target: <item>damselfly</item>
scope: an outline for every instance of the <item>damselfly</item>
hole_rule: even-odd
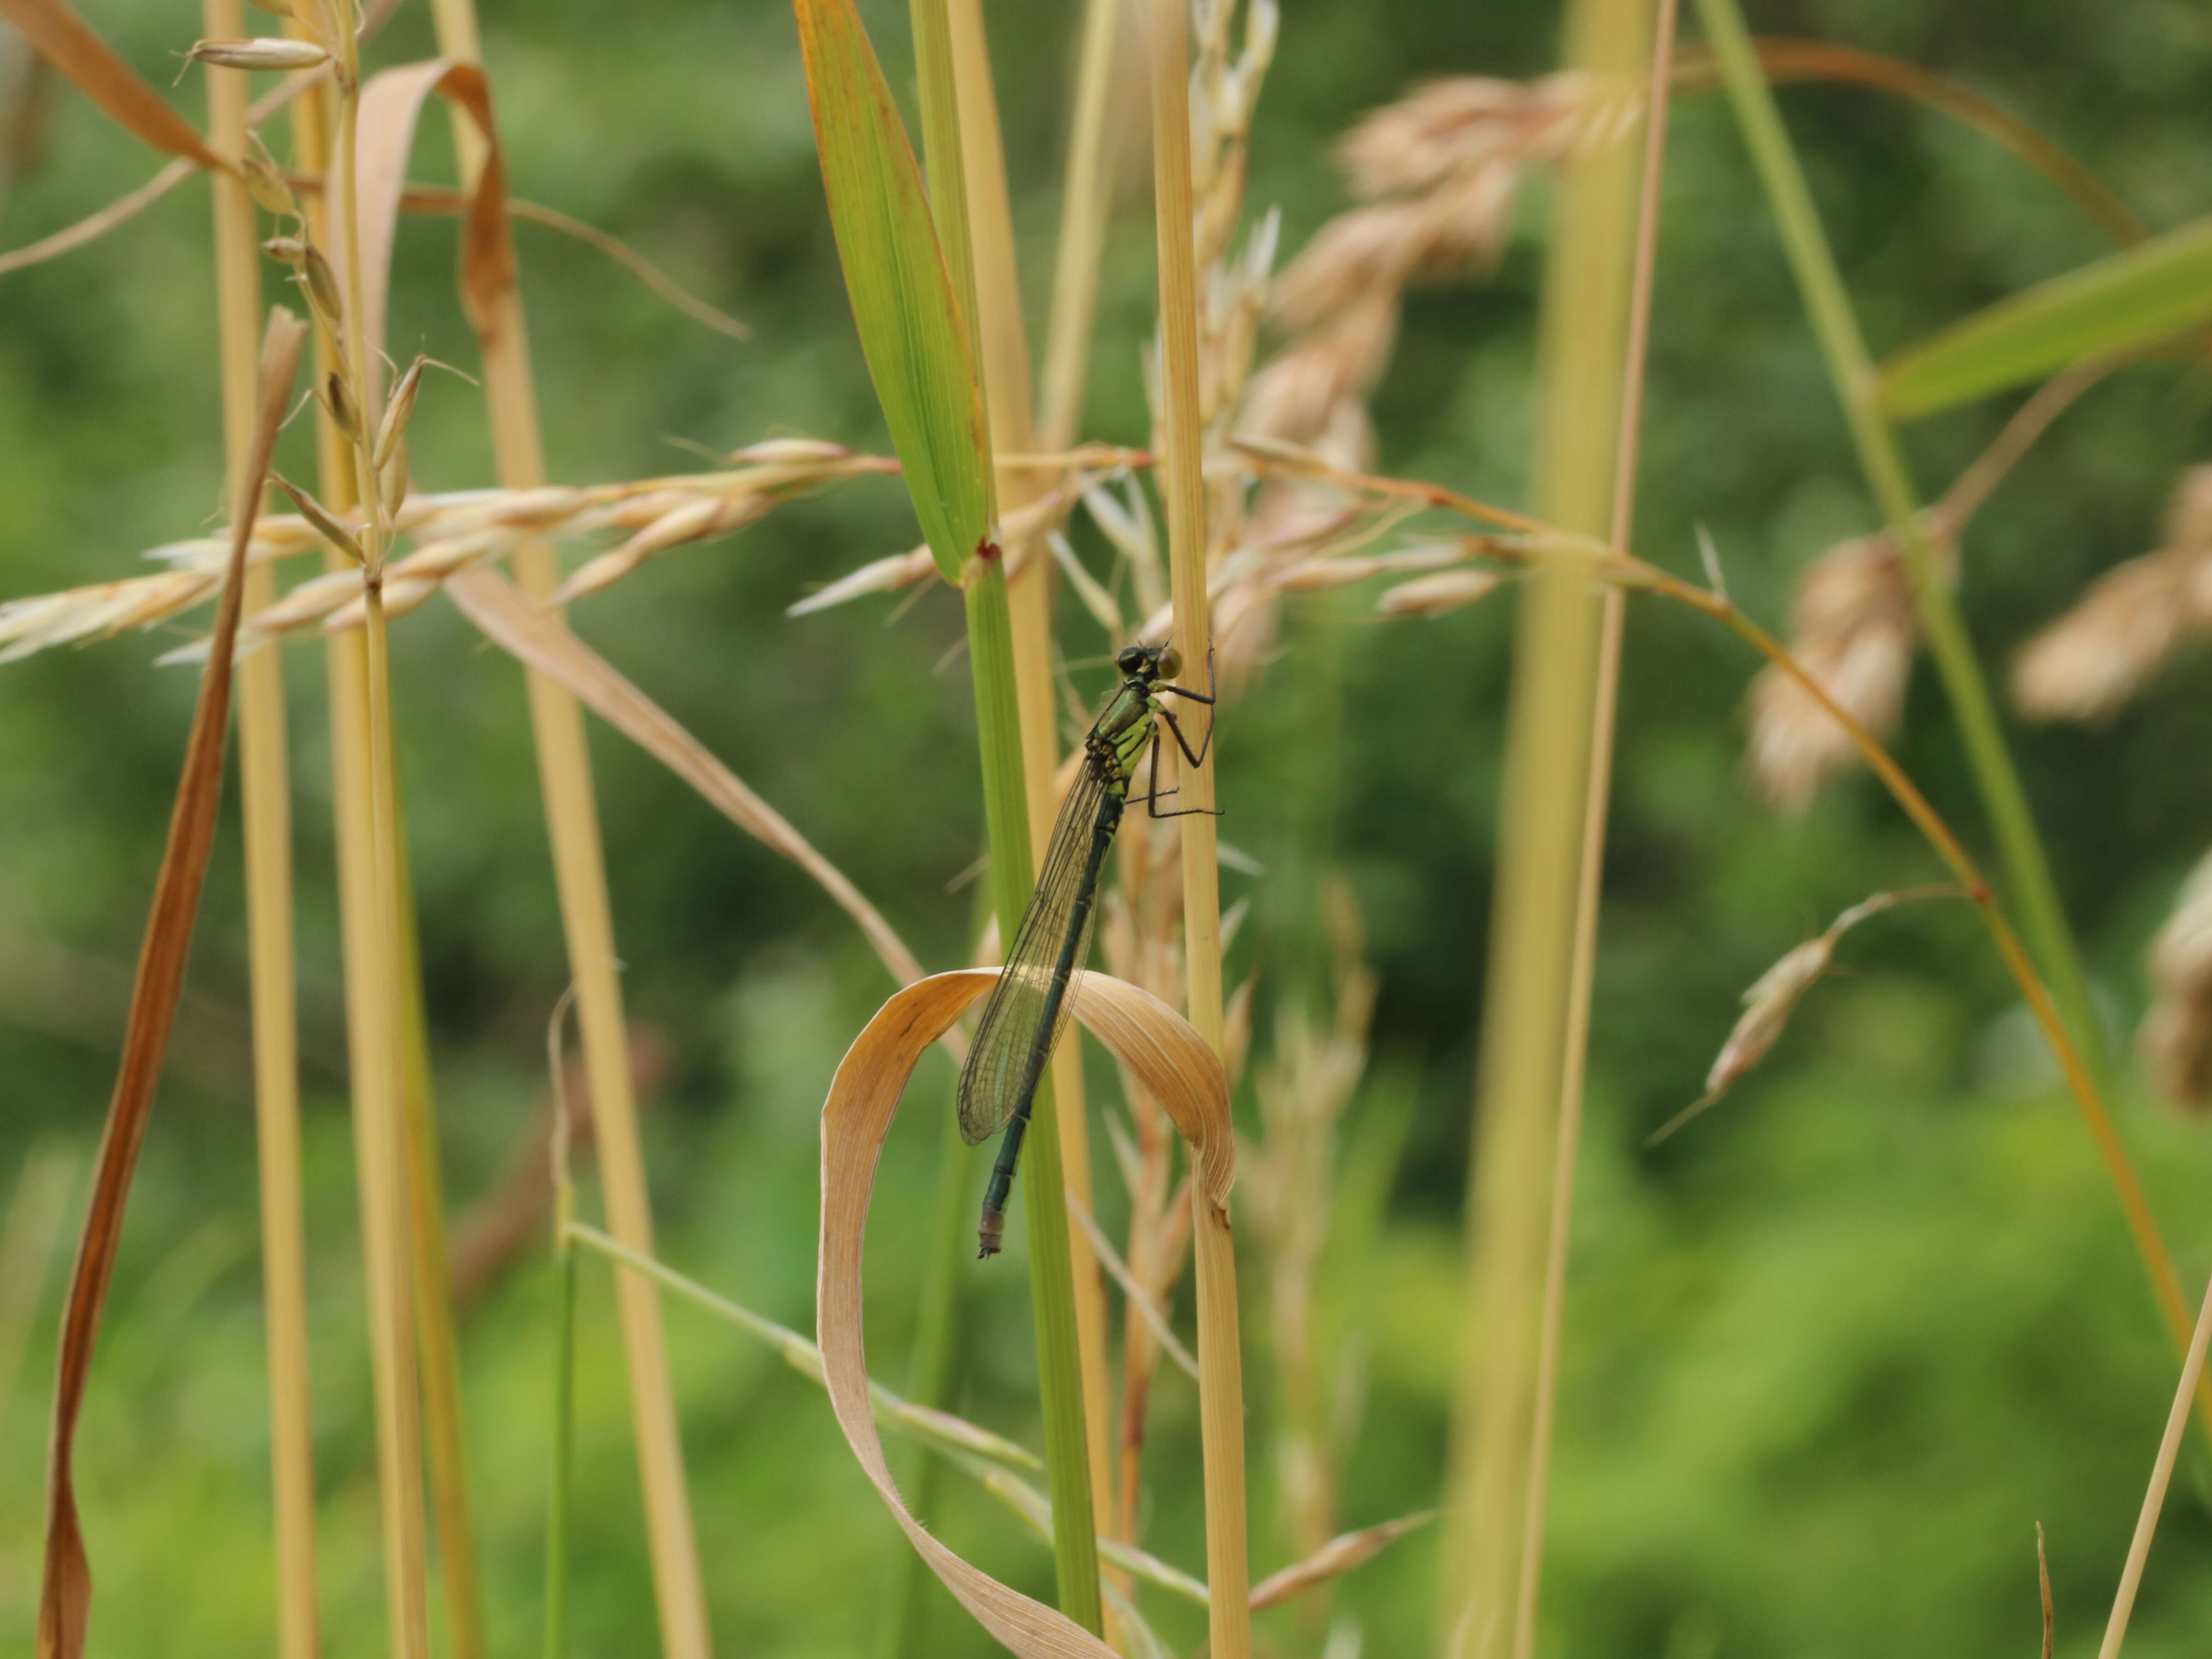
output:
[[[1042,1073],[1066,1025],[1093,931],[1099,881],[1107,852],[1130,801],[1129,789],[1149,747],[1152,766],[1146,794],[1135,798],[1157,818],[1187,815],[1159,810],[1158,752],[1164,726],[1191,767],[1201,765],[1212,739],[1212,722],[1195,751],[1161,696],[1165,693],[1211,707],[1213,702],[1210,659],[1208,694],[1169,684],[1181,670],[1180,656],[1171,646],[1128,647],[1115,660],[1124,679],[1106,702],[1084,743],[1079,770],[1055,823],[1034,895],[1008,951],[958,1082],[958,1116],[963,1138],[973,1146],[1004,1127],[1006,1133],[985,1194],[979,1228],[980,1257],[999,1252],[1015,1167]]]

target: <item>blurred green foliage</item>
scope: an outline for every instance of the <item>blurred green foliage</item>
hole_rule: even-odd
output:
[[[1766,1066],[1690,1133],[1646,1152],[1640,1139],[1696,1092],[1737,996],[1768,962],[1868,892],[1929,878],[1934,866],[1863,778],[1782,823],[1740,778],[1739,710],[1752,663],[1695,617],[1632,610],[1545,1605],[1547,1650],[1589,1659],[2035,1650],[2034,1522],[2048,1528],[2063,1653],[2085,1653],[2101,1622],[2147,1474],[2175,1366],[2071,1106],[2027,1036],[2014,996],[1962,907],[1916,906],[1870,924]],[[750,321],[750,344],[698,331],[596,254],[526,226],[519,234],[553,472],[579,483],[682,465],[668,439],[727,447],[778,432],[884,445],[839,283],[790,21],[778,5],[495,2],[486,44],[518,191],[630,239],[680,280]],[[1369,1345],[1369,1405],[1345,1480],[1344,1521],[1362,1525],[1433,1502],[1457,1346],[1459,1218],[1510,601],[1381,625],[1355,597],[1293,617],[1287,647],[1222,727],[1224,836],[1277,870],[1348,870],[1382,978],[1375,1070],[1415,1091],[1403,1164],[1372,1253],[1329,1264],[1332,1346]],[[876,897],[927,962],[961,960],[971,900],[954,883],[981,843],[959,615],[950,594],[852,606],[793,623],[782,608],[865,559],[912,543],[896,485],[868,482],[781,511],[739,538],[686,549],[580,611],[578,625]],[[101,1656],[262,1650],[272,1627],[243,950],[234,817],[204,919],[181,1054],[145,1152],[80,1454],[98,1590],[92,1650]],[[593,737],[630,1010],[680,1057],[647,1118],[664,1255],[762,1312],[807,1324],[814,1235],[815,1115],[830,1067],[888,986],[836,912],[783,866],[603,729]],[[0,1181],[40,1143],[74,1149],[82,1189],[192,685],[155,669],[171,638],[131,638],[0,669]],[[0,306],[0,591],[10,597],[131,569],[216,511],[219,472],[207,210],[199,186],[68,259],[7,277]],[[1638,540],[1659,561],[1693,568],[1693,526],[1709,526],[1736,598],[1778,621],[1808,558],[1873,526],[1840,422],[1723,106],[1679,109],[1665,208]],[[396,630],[404,763],[449,1170],[464,1206],[503,1168],[541,1088],[544,1020],[566,980],[518,674],[441,603]],[[741,1338],[672,1310],[675,1364],[714,1613],[724,1651],[870,1650],[874,1615],[864,1593],[898,1546],[815,1391]],[[2095,167],[2155,227],[2212,204],[2212,27],[2173,0],[2021,0],[2000,11],[1899,0],[1773,0],[1752,9],[1760,32],[1819,35],[1957,76],[2023,115]],[[2102,251],[2099,234],[2012,158],[1933,118],[1855,89],[1791,88],[1784,95],[1876,352]],[[296,763],[307,1128],[325,1632],[332,1659],[380,1650],[372,1461],[331,870],[325,698],[310,645],[286,648]],[[2076,927],[2118,1029],[2143,1002],[2140,954],[2182,874],[2212,838],[2212,668],[2200,655],[2166,672],[2108,727],[2014,733]],[[1976,521],[1965,545],[1964,602],[1993,665],[2118,558],[2150,546],[2165,493],[2203,455],[2209,381],[2166,365],[2116,376],[2067,416]],[[1291,7],[1253,157],[1250,201],[1281,204],[1296,247],[1342,200],[1328,144],[1362,111],[1443,72],[1540,73],[1554,46],[1551,10],[1406,2]],[[1386,468],[1517,499],[1527,448],[1540,188],[1497,279],[1421,295],[1376,405]],[[520,1263],[476,1310],[463,1335],[482,1540],[501,1652],[535,1642],[552,1340],[544,1261]],[[651,1599],[604,1273],[587,1267],[573,1650],[651,1651]],[[1033,319],[1042,316],[1073,6],[991,7]],[[35,1593],[56,1265],[21,1380],[0,1401],[0,1647],[27,1639]],[[879,1184],[872,1327],[878,1369],[896,1379],[918,1278],[946,1078],[926,1072]],[[64,88],[0,222],[16,246],[89,211],[155,163]],[[2130,1655],[2199,1655],[2212,1628],[2209,1462],[2192,1443],[2152,1562]],[[1150,235],[1133,194],[1106,269],[1089,431],[1140,442]],[[1035,1435],[1019,1256],[975,1273],[964,1410]],[[2187,1279],[2212,1267],[2202,1127],[2137,1096],[2118,1103]],[[394,349],[467,362],[447,220],[411,223],[395,285]],[[1194,1394],[1166,1372],[1157,1395],[1150,1544],[1200,1561]],[[1372,1652],[1425,1652],[1433,1543],[1398,1545],[1340,1593]],[[474,396],[439,380],[416,417],[421,482],[459,489],[489,477]],[[1941,699],[1916,683],[1900,752],[1978,849],[1984,844]],[[1048,1583],[1047,1553],[959,1481],[933,1520],[1018,1584]],[[1232,875],[1259,902],[1238,955],[1273,989],[1301,983],[1310,945],[1297,896]],[[143,70],[161,80],[197,29],[177,6],[108,0],[95,22]],[[1263,1320],[1251,1329],[1255,1533],[1260,1571],[1283,1564],[1273,1503]],[[1924,485],[1947,481],[2009,406],[1982,405],[1911,429]],[[865,7],[896,81],[903,73],[900,9]],[[404,8],[380,52],[427,55],[421,8]],[[1341,686],[1327,754],[1312,750],[1313,687]],[[940,1651],[983,1650],[945,1601]],[[1186,1648],[1199,1639],[1188,1610],[1163,1607],[1160,1626]],[[440,177],[445,139],[427,123],[418,176]],[[1072,659],[1102,642],[1079,616],[1063,632]],[[1282,1613],[1263,1631],[1292,1652],[1308,1638]]]

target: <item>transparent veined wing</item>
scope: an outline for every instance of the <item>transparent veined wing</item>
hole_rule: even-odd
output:
[[[1002,1129],[1018,1105],[1030,1052],[1042,1037],[1048,1055],[1066,1026],[1078,981],[1072,979],[1048,1031],[1043,1030],[1045,1012],[1091,851],[1104,782],[1087,757],[1060,808],[1034,894],[1005,958],[1005,966],[988,1000],[958,1085],[958,1119],[963,1139],[973,1146]],[[1095,896],[1082,921],[1071,961],[1077,970],[1085,965],[1097,909]]]

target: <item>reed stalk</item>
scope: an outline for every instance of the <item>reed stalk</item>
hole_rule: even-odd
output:
[[[1060,1609],[1094,1635],[1103,1630],[1091,1466],[1060,1115],[1049,1076],[1038,1087],[1028,1140],[1024,1192]],[[1036,869],[1018,665],[1005,552],[988,543],[967,562],[963,583],[976,708],[992,885],[1002,939],[1012,943],[1030,897]],[[932,216],[970,343],[982,337],[959,85],[947,0],[912,0],[911,10]],[[986,453],[986,523],[999,523],[995,471]],[[999,428],[988,379],[983,386],[987,452]],[[1044,636],[1032,617],[1030,651],[1040,657]]]
[[[396,826],[390,792],[389,682],[380,626],[374,626],[332,653],[336,785],[355,1129],[369,1305],[389,1648],[400,1659],[428,1659],[429,1650],[417,1362],[413,1322],[401,1056],[403,1022],[397,919]],[[336,223],[321,225],[323,246],[341,245],[347,319],[362,315],[354,155],[359,92],[357,46],[346,6],[337,9],[343,73],[334,82],[335,131],[329,152],[340,164]],[[333,506],[359,500],[370,520],[368,545],[381,560],[380,524],[364,435],[346,434],[325,431],[323,459],[330,477],[347,485]],[[367,358],[359,328],[349,324],[343,343],[318,329],[318,370],[349,382],[359,409],[368,404]],[[383,620],[372,576],[365,580],[374,624]]]
[[[483,1659],[487,1649],[484,1608],[467,1468],[464,1411],[437,1128],[437,1115],[410,860],[403,836],[395,849],[403,1003],[402,1076],[416,1326],[431,1509],[452,1659]]]
[[[596,1127],[598,1157],[611,1231],[627,1245],[650,1255],[653,1248],[650,1201],[628,1061],[628,1042],[599,821],[582,714],[574,698],[547,678],[531,671],[526,678],[560,906]],[[647,1278],[619,1268],[616,1279],[663,1651],[667,1659],[708,1659],[712,1643],[657,1290]],[[547,481],[525,319],[518,291],[509,289],[482,345],[481,367],[498,481],[507,489],[535,488]],[[483,55],[473,0],[433,0],[433,21],[441,56],[481,66]],[[551,545],[538,541],[518,548],[513,562],[520,585],[542,602],[561,584],[560,563]],[[486,159],[483,137],[456,114],[454,140],[464,188],[474,188]]]
[[[1212,661],[1200,408],[1187,0],[1151,0],[1146,13],[1153,139],[1166,503],[1175,643],[1190,675]],[[1200,1410],[1207,1542],[1209,1651],[1213,1659],[1248,1659],[1251,1648],[1243,1405],[1234,1252],[1226,1212],[1194,1188],[1192,1198],[1200,1314]],[[1179,769],[1186,991],[1190,1022],[1217,1055],[1223,1051],[1224,1019],[1213,758],[1210,744],[1204,763]]]
[[[1870,490],[1902,552],[1915,605],[1996,843],[2002,869],[2021,915],[2022,930],[2091,1071],[2109,1092],[2112,1067],[2084,969],[1994,702],[1954,594],[1942,577],[1923,522],[1916,486],[1894,430],[1878,409],[1875,371],[1814,204],[1735,0],[1697,0],[1701,22],[1775,220]]]
[[[1547,1241],[1571,1019],[1572,958],[1580,910],[1580,853],[1587,819],[1603,616],[1586,556],[1541,560],[1524,589],[1516,629],[1504,802],[1484,1008],[1473,1171],[1469,1187],[1470,1297],[1453,1438],[1452,1501],[1443,1559],[1442,1635],[1446,1650],[1484,1659],[1510,1651],[1523,1569],[1522,1534],[1529,1504]],[[1540,416],[1532,486],[1536,514],[1564,530],[1595,539],[1612,526],[1637,185],[1633,149],[1618,144],[1588,149],[1561,163],[1542,302]],[[1566,15],[1565,64],[1607,82],[1643,74],[1651,35],[1650,0],[1574,0]]]
[[[313,1659],[319,1647],[315,1576],[315,1508],[300,1139],[289,787],[281,654],[262,650],[249,654],[238,666],[237,697],[268,1381],[279,1659]],[[221,173],[211,178],[228,498],[234,501],[253,437],[261,313],[260,264],[253,204],[240,178]],[[227,157],[246,150],[247,77],[242,71],[208,68],[210,145]],[[238,38],[246,32],[240,0],[204,0],[204,25],[209,38]],[[242,618],[249,618],[276,598],[275,571],[250,565],[243,577]]]
[[[545,1545],[545,1571],[543,1659],[562,1659],[566,1646],[569,1516],[574,1481],[574,1387],[577,1265],[572,1229],[576,1224],[575,1194],[570,1155],[573,1119],[564,1083],[567,1072],[560,1036],[574,993],[563,994],[548,1025],[548,1061],[553,1109],[550,1163],[554,1190],[553,1239],[556,1305],[552,1449]]]
[[[977,333],[992,452],[1002,455],[1033,454],[1038,447],[1030,414],[1032,392],[1003,145],[980,0],[948,0],[947,15],[958,105],[975,280],[980,314]],[[1058,809],[1054,787],[1059,763],[1058,706],[1052,666],[1052,563],[1040,539],[1009,548],[1008,596],[1026,800],[1033,854],[1042,860]],[[1112,1528],[1106,1300],[1098,1262],[1087,1236],[1078,1229],[1069,1237],[1094,1524],[1102,1534]],[[1066,1188],[1088,1210],[1093,1192],[1081,1041],[1073,1031],[1051,1062]],[[1010,515],[1036,500],[1051,480],[1041,469],[1011,469],[999,487],[1001,512]]]
[[[2118,1659],[2149,1552],[2185,1431],[2191,1398],[2197,1395],[2209,1347],[2212,1347],[2212,1286],[2208,1286],[2185,1354],[2182,1371],[2154,1460],[2154,1463],[2097,1659]]]
[[[1577,1164],[1583,1113],[1626,599],[1616,586],[1603,594],[1569,988],[1539,1340],[1528,1480],[1524,1505],[1513,1644],[1513,1659],[1534,1659],[1551,1457],[1553,1441]],[[1644,146],[1608,538],[1616,552],[1626,552],[1632,538],[1636,483],[1656,267],[1656,244],[1679,0],[1660,0],[1644,111]]]

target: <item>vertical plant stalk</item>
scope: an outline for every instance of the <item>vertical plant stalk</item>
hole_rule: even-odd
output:
[[[1165,474],[1175,642],[1188,674],[1202,673],[1210,661],[1211,631],[1199,386],[1198,330],[1188,90],[1188,0],[1152,0],[1146,9],[1152,113],[1164,410],[1167,450]],[[1209,1651],[1213,1659],[1248,1659],[1251,1648],[1243,1405],[1233,1244],[1226,1211],[1196,1189],[1193,1195],[1195,1260],[1202,1320],[1200,1335],[1200,1400],[1209,1589]],[[1218,1055],[1223,1046],[1223,1000],[1212,746],[1204,763],[1179,770],[1187,992],[1191,1024]]]
[[[1567,1011],[1535,1386],[1535,1397],[1512,1649],[1514,1659],[1534,1659],[1549,1474],[1553,1440],[1576,1173],[1583,1112],[1626,598],[1622,589],[1608,585],[1603,596]],[[1660,0],[1644,111],[1644,148],[1611,511],[1610,544],[1625,554],[1631,543],[1646,373],[1678,0]]]
[[[645,1255],[654,1250],[648,1187],[628,1063],[627,1036],[598,814],[582,716],[573,697],[534,671],[526,676],[559,900],[596,1126],[596,1146],[611,1230],[620,1241]],[[615,1273],[664,1656],[668,1659],[708,1659],[712,1644],[657,1288],[642,1275],[618,1267]],[[519,293],[509,289],[501,315],[482,341],[482,369],[498,482],[508,489],[535,488],[547,479],[526,327]],[[472,0],[434,0],[433,16],[441,55],[481,66],[483,56]],[[530,542],[514,552],[514,573],[526,592],[542,601],[560,585],[560,564],[550,544]],[[481,137],[456,117],[455,142],[464,188],[472,188],[486,159]]]
[[[569,1510],[573,1486],[576,1289],[576,1255],[571,1230],[576,1220],[571,1152],[572,1115],[565,1084],[567,1072],[562,1042],[562,1022],[574,997],[573,988],[557,1002],[548,1030],[548,1066],[554,1107],[550,1160],[554,1187],[553,1240],[556,1303],[551,1469],[547,1516],[543,1659],[563,1659],[566,1644]]]
[[[380,962],[366,639],[359,629],[327,636],[334,823],[337,857],[343,964],[347,1009],[349,1072],[370,1328],[391,1651],[414,1655],[402,1644],[410,1607],[420,1605],[421,1578],[407,1588],[410,1558],[419,1571],[422,1506],[418,1448],[403,1452],[387,1443],[404,1437],[415,1448],[413,1340],[407,1310],[390,1304],[404,1294],[409,1275],[392,1257],[405,1237],[392,1212],[401,1178],[398,1159],[389,1153],[380,1112],[396,1119],[399,1056],[380,1040]],[[325,173],[331,158],[336,88],[327,84],[297,99],[293,112],[296,163],[305,171]],[[325,505],[340,513],[358,504],[350,441],[319,405],[317,413],[319,495]],[[307,203],[317,246],[331,247],[337,204],[319,192]],[[318,385],[340,368],[338,352],[326,329],[314,335]],[[325,561],[329,570],[352,568],[334,551]]]
[[[390,1644],[400,1659],[428,1659],[428,1566],[422,1491],[420,1377],[414,1321],[414,1257],[404,1080],[405,1023],[396,771],[386,619],[382,601],[383,564],[392,539],[371,451],[380,404],[368,350],[357,205],[360,68],[351,3],[333,7],[338,40],[337,159],[344,300],[343,371],[351,400],[355,496],[362,507],[364,619],[360,742],[365,772],[368,824],[368,893],[362,960],[366,1045],[376,1054],[376,1086],[354,1103],[362,1167],[363,1224],[368,1266]]]
[[[1900,546],[1916,607],[1998,847],[2000,860],[2029,945],[2100,1089],[2108,1093],[2112,1068],[2084,970],[1995,704],[1955,600],[1939,573],[1922,521],[1917,492],[1896,434],[1876,405],[1876,377],[1820,221],[1735,0],[1697,0],[1700,20],[1775,220],[1872,494]]]
[[[2197,1394],[2209,1346],[2212,1346],[2212,1286],[2209,1286],[2188,1346],[2182,1372],[2155,1458],[2153,1471],[2099,1653],[2099,1659],[2118,1659],[2136,1598],[2185,1430],[2192,1397]]]
[[[300,1141],[289,789],[281,652],[252,652],[238,667],[238,714],[269,1401],[279,1659],[314,1659],[319,1646],[315,1575],[315,1506]],[[219,172],[211,178],[225,444],[230,495],[235,499],[253,441],[260,302],[259,256],[252,201],[238,175]],[[208,68],[211,146],[228,158],[246,151],[247,85],[243,71]],[[204,24],[210,39],[235,39],[246,33],[240,0],[204,0]],[[276,570],[267,564],[249,568],[243,579],[242,615],[249,619],[276,597]]]
[[[1030,412],[1032,394],[1001,132],[979,0],[949,0],[948,11],[979,317],[977,334],[991,446],[994,454],[1023,454],[1036,448]],[[1052,560],[1036,543],[1006,550],[1017,565],[1008,580],[1008,598],[1031,848],[1041,860],[1058,808],[1053,787],[1059,763],[1058,709],[1051,665]],[[1102,1534],[1112,1530],[1106,1303],[1100,1268],[1087,1235],[1077,1229],[1069,1238],[1094,1523]],[[1054,1093],[1066,1188],[1088,1209],[1093,1198],[1081,1041],[1073,1031],[1052,1060]],[[1012,473],[1000,489],[1001,510],[1011,513],[1035,500],[1046,479],[1042,473],[1025,469]]]
[[[1571,1019],[1571,988],[1603,624],[1587,558],[1571,554],[1542,562],[1524,587],[1517,624],[1501,830],[1485,999],[1469,1220],[1471,1294],[1453,1436],[1450,1517],[1443,1547],[1441,1617],[1444,1650],[1486,1659],[1510,1651],[1522,1575],[1522,1535],[1528,1508],[1549,1212]],[[1637,185],[1634,148],[1620,143],[1581,152],[1560,171],[1542,310],[1540,421],[1534,469],[1536,517],[1595,539],[1611,529]],[[1606,94],[1641,81],[1651,35],[1650,0],[1575,0],[1566,16],[1565,66],[1595,76]]]
[[[452,1659],[483,1659],[486,1652],[484,1612],[466,1461],[464,1411],[437,1131],[437,1117],[410,866],[403,836],[396,849],[403,996],[402,1073],[411,1255],[426,1447],[439,1566]]]
[[[1211,630],[1199,385],[1198,327],[1188,95],[1188,0],[1150,0],[1147,9],[1159,272],[1164,410],[1168,448],[1162,471],[1168,520],[1174,639],[1188,674],[1204,674],[1211,652]],[[1180,770],[1188,1007],[1192,1023],[1219,1052],[1223,1024],[1214,768],[1210,749],[1206,764]]]
[[[1057,1092],[1046,1079],[1035,1097],[1024,1191],[1060,1609],[1093,1634],[1103,1630],[1070,1225],[1066,1213],[1064,1156]],[[992,880],[1002,940],[1013,940],[1032,891],[1035,868],[1018,666],[1004,554],[988,541],[965,565],[963,583],[975,699]],[[911,9],[931,214],[969,341],[981,337],[981,320],[954,53],[946,0],[912,0]],[[994,469],[986,453],[986,523],[997,524]],[[985,386],[987,451],[993,404]]]

